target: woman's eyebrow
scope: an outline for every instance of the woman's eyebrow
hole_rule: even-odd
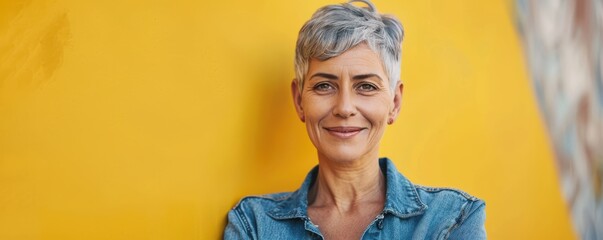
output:
[[[375,77],[380,80],[383,81],[383,80],[379,75],[371,73],[367,74],[364,74],[356,75],[352,77],[352,80],[361,80],[369,78]]]
[[[321,72],[314,74],[309,78],[311,79],[315,77],[320,77],[332,80],[336,80],[339,78],[335,75],[326,73],[319,73]]]
[[[352,77],[352,80],[361,80],[369,78],[375,77],[380,80],[383,81],[383,80],[379,75],[371,73],[367,74],[364,74],[356,75]],[[315,73],[317,74],[313,74],[310,78],[311,79],[315,77],[320,77],[332,80],[336,80],[339,79],[336,75],[325,73]]]

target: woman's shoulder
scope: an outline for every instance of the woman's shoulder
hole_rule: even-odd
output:
[[[445,235],[452,239],[486,239],[486,232],[484,227],[485,217],[485,203],[484,201],[461,190],[453,188],[439,187],[431,187],[416,185],[414,186],[421,200],[427,207],[423,217],[425,219],[431,219],[431,221],[444,221],[441,223],[446,223],[445,231]],[[453,225],[446,225],[451,222]]]
[[[224,239],[257,239],[258,227],[274,224],[274,216],[279,217],[271,212],[277,211],[282,203],[289,199],[293,193],[291,192],[282,192],[278,193],[261,195],[252,195],[243,197],[239,201],[229,212],[227,217],[228,221],[224,234]]]
[[[232,208],[234,209],[240,207],[252,207],[256,206],[265,207],[274,206],[287,199],[291,196],[292,192],[280,192],[278,193],[267,194],[259,195],[249,195],[244,197],[239,200],[237,204]]]
[[[455,188],[443,187],[433,187],[418,185],[414,184],[415,187],[422,202],[428,206],[428,211],[433,213],[435,212],[444,214],[448,212],[453,214],[453,212],[466,214],[478,211],[485,211],[485,203],[483,200],[471,195],[464,191]]]
[[[485,204],[484,201],[461,190],[447,187],[433,187],[415,184],[408,179],[400,172],[396,168],[392,161],[387,158],[380,159],[380,163],[382,170],[386,175],[388,186],[394,195],[403,196],[408,196],[404,199],[409,202],[416,201],[416,207],[421,209],[425,207],[431,210],[442,208],[442,211],[453,208],[456,209],[472,205],[476,206]]]
[[[437,200],[458,199],[462,201],[467,201],[476,202],[480,201],[482,202],[484,201],[466,192],[456,188],[444,187],[435,187],[413,184],[417,190],[422,199],[427,200]]]
[[[281,192],[277,193],[258,195],[249,195],[244,197],[240,199],[236,205],[231,209],[242,213],[251,214],[256,213],[270,213],[282,207],[287,201],[291,199],[295,192]]]

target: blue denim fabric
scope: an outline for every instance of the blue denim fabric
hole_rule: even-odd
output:
[[[362,239],[486,239],[486,234],[484,226],[485,216],[485,202],[456,189],[426,187],[415,185],[399,173],[391,161],[386,158],[379,159],[381,170],[386,175],[386,197],[384,209],[369,225],[363,233]],[[224,232],[224,239],[324,239],[318,227],[312,223],[307,213],[307,194],[317,175],[319,167],[315,167],[307,176],[301,187],[296,192],[280,193],[261,196],[251,196],[243,198],[228,214],[228,223]]]

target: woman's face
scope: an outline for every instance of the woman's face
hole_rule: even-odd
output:
[[[322,62],[313,58],[310,62],[306,80],[300,94],[298,82],[294,80],[292,84],[292,91],[297,112],[301,120],[305,122],[309,137],[318,151],[320,157],[325,157],[330,160],[341,162],[352,161],[365,157],[374,158],[378,157],[379,143],[387,123],[395,120],[400,108],[402,86],[399,82],[393,92],[390,86],[379,56],[365,44],[360,44],[338,56]]]

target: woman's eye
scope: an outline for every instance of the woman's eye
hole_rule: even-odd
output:
[[[374,91],[378,89],[377,87],[371,84],[365,83],[363,84],[362,84],[358,86],[358,90],[359,90],[363,92],[367,92]]]
[[[324,92],[329,91],[335,88],[329,84],[325,83],[320,83],[316,85],[315,84],[314,89],[317,91]]]

